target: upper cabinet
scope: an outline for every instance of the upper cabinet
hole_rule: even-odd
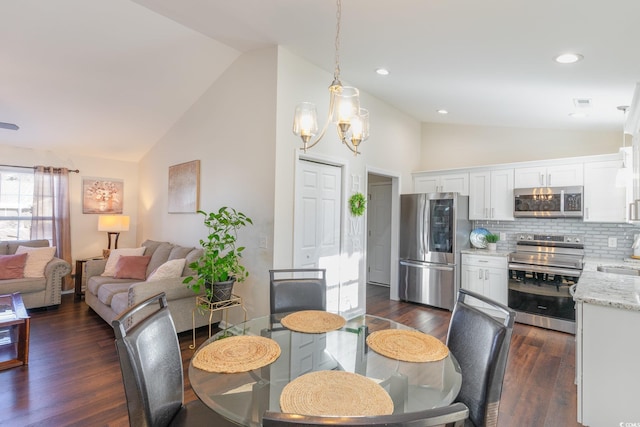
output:
[[[614,160],[610,161],[597,161],[584,163],[584,222],[610,222],[621,223],[626,221],[627,210],[626,207],[626,190],[625,182],[619,182],[618,174],[623,165],[622,160]]]
[[[417,174],[414,174],[414,193],[458,192],[462,195],[469,195],[469,173],[453,173],[449,174],[435,173],[421,173]]]
[[[513,220],[514,202],[513,194],[514,184],[514,169],[498,169],[496,170],[477,172],[471,172],[469,175],[469,218],[472,220]]]
[[[527,167],[515,169],[515,188],[522,188],[570,186],[580,186],[584,184],[583,175],[583,163],[573,163],[575,164],[558,165],[543,167]]]

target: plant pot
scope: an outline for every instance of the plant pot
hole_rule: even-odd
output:
[[[207,295],[211,297],[208,299],[212,302],[226,301],[231,299],[232,295],[232,291],[236,278],[230,280],[222,282],[216,282],[212,283],[206,282]]]
[[[489,251],[496,251],[497,247],[497,243],[487,243],[487,247]]]

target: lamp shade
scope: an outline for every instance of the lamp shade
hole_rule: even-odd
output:
[[[114,232],[129,231],[130,217],[126,215],[100,215],[98,223],[98,231]]]

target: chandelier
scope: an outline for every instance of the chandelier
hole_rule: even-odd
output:
[[[331,122],[336,124],[338,136],[342,142],[356,155],[360,154],[358,150],[360,144],[369,137],[369,114],[367,110],[360,107],[358,89],[354,87],[343,86],[340,79],[339,50],[340,46],[341,0],[337,0],[335,51],[335,62],[334,77],[329,89],[330,99],[328,116],[323,128],[318,135],[317,113],[315,104],[308,102],[302,102],[296,106],[293,127],[293,133],[301,137],[303,144],[302,150],[306,151],[316,145],[322,138]]]

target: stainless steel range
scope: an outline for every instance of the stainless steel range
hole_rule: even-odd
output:
[[[584,251],[583,236],[577,235],[556,235],[522,234],[517,236],[516,251],[509,255],[509,280],[508,305],[518,312],[516,318],[517,322],[575,334],[575,308],[570,288],[577,283],[583,268]]]

